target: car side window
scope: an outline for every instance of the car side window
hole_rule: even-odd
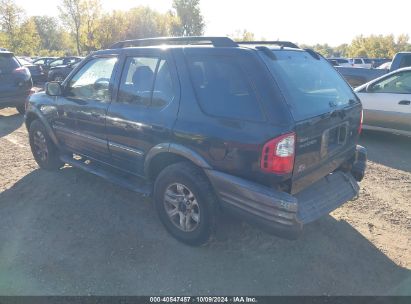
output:
[[[51,67],[56,67],[54,66],[62,65],[63,63],[63,59],[57,59],[59,60],[52,61],[50,64]]]
[[[151,102],[151,97],[153,89],[155,74],[159,59],[150,57],[129,57],[126,61],[122,76],[118,98],[118,102],[135,104],[136,105],[149,106]]]
[[[109,102],[111,98],[109,87],[110,82],[117,59],[116,57],[106,57],[102,58],[94,58],[89,61],[72,77],[65,91],[65,95],[74,99],[87,100],[95,100],[103,102]]]
[[[191,77],[198,100],[202,109],[205,113],[213,116],[254,121],[262,121],[263,117],[260,106],[250,82],[240,62],[233,58],[222,56],[196,56],[190,58],[188,63]]]
[[[151,107],[163,107],[171,103],[175,96],[175,91],[174,93],[172,78],[168,62],[165,60],[161,60],[159,62],[155,79],[154,91],[153,91]]]
[[[368,91],[375,93],[388,93],[407,94],[411,94],[411,71],[407,71],[392,75],[378,82],[371,87]]]

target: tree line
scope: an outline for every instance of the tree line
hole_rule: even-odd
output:
[[[116,10],[109,12],[103,12],[100,0],[60,0],[58,7],[59,17],[43,16],[35,16],[27,17],[26,12],[12,0],[0,0],[0,47],[6,48],[20,55],[34,56],[85,55],[95,50],[106,48],[118,41],[130,39],[165,36],[198,36],[204,34],[205,22],[200,10],[200,0],[173,0],[171,8],[164,14],[145,6],[139,6],[126,11]],[[327,44],[301,45],[301,47],[313,49],[327,57],[351,57],[392,58],[398,51],[411,51],[411,46],[408,35],[402,34],[397,37],[390,35],[357,36],[351,43],[333,47]],[[229,36],[236,40],[255,40],[255,34],[245,30],[238,30]]]
[[[327,44],[305,45],[301,46],[305,48],[311,48],[326,57],[349,57],[347,58],[355,57],[378,58],[392,58],[397,53],[403,51],[411,51],[411,45],[409,42],[409,36],[406,34],[402,34],[397,37],[393,35],[373,35],[366,37],[361,35],[354,38],[350,44],[343,44],[336,47],[332,47]]]
[[[0,47],[6,48],[20,55],[32,56],[37,55],[43,56],[80,55],[85,55],[95,50],[106,48],[120,40],[165,36],[196,36],[203,35],[205,26],[204,20],[199,8],[200,0],[174,0],[170,9],[164,14],[145,6],[139,6],[126,11],[117,10],[107,13],[103,11],[100,0],[60,0],[58,7],[59,17],[43,16],[35,16],[27,17],[25,11],[12,0],[0,0]]]

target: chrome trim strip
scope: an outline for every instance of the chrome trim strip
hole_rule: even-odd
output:
[[[107,140],[103,140],[99,138],[82,133],[68,129],[68,128],[56,125],[53,125],[53,129],[73,135],[80,137],[81,137],[84,139],[91,140],[96,142],[102,145],[107,145]]]
[[[134,154],[140,157],[142,157],[144,156],[144,152],[143,151],[131,148],[117,143],[109,142],[109,148],[114,148],[128,152],[132,154]]]

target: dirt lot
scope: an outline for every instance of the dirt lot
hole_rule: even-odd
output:
[[[0,295],[84,295],[88,294],[107,295],[142,295],[157,294],[180,295],[186,294],[263,295],[372,295],[411,294],[411,139],[366,132],[361,143],[368,148],[370,161],[366,179],[361,184],[361,197],[356,201],[350,202],[323,219],[306,227],[304,235],[298,241],[287,241],[266,234],[257,229],[226,216],[222,218],[216,238],[206,247],[193,248],[182,245],[167,234],[159,222],[149,201],[89,174],[72,168],[66,168],[54,173],[39,170],[30,153],[25,129],[20,116],[12,109],[0,110]]]

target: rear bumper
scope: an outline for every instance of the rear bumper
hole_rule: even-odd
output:
[[[312,222],[329,213],[348,201],[358,196],[359,192],[359,187],[352,173],[346,173],[341,171],[337,171],[328,175],[295,195],[291,195],[235,176],[212,170],[205,170],[220,199],[222,206],[229,211],[251,222],[256,224],[265,230],[276,235],[290,239],[295,239],[301,234],[304,224]],[[364,157],[363,153],[360,157]]]

